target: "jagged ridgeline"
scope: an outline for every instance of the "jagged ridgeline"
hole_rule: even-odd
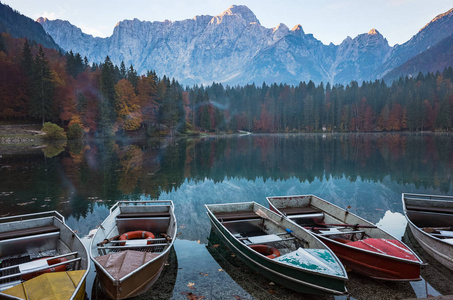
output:
[[[4,96],[0,99],[3,109],[0,113],[1,120],[53,121],[67,128],[76,123],[88,133],[107,135],[143,131],[150,135],[162,136],[180,134],[191,134],[199,131],[221,133],[242,130],[257,132],[330,132],[450,130],[452,126],[453,71],[451,67],[440,73],[401,78],[388,87],[383,81],[364,82],[360,85],[354,81],[347,85],[315,84],[311,81],[292,86],[286,84],[231,86],[214,83],[208,86],[183,87],[175,80],[164,76],[160,78],[151,70],[145,75],[139,76],[133,66],[126,67],[123,62],[118,68],[107,56],[103,63],[90,65],[77,54],[70,52],[64,55],[52,50],[31,46],[22,39],[18,40],[3,34],[1,40],[4,45],[5,53],[4,59],[0,61],[0,71],[9,73],[0,84]]]
[[[119,21],[110,37],[98,38],[85,34],[78,28],[67,21],[42,19],[38,20],[49,34],[67,51],[72,50],[88,57],[89,61],[101,63],[108,54],[113,63],[119,65],[121,61],[134,66],[140,75],[153,68],[159,76],[166,75],[177,80],[184,85],[220,83],[229,85],[260,84],[284,83],[297,85],[301,81],[307,82],[311,80],[315,83],[347,84],[354,80],[358,82],[380,79],[388,72],[452,35],[453,31],[453,10],[440,14],[417,33],[408,41],[401,45],[390,46],[384,36],[376,28],[352,38],[347,36],[340,45],[324,44],[316,38],[316,31],[312,34],[305,33],[301,24],[289,29],[284,23],[272,28],[263,27],[252,11],[245,6],[233,6],[217,16],[197,16],[191,19],[176,21],[152,22],[135,19]],[[429,71],[441,71],[447,66],[439,56],[436,62],[437,68]],[[423,69],[417,69],[401,75],[415,75]],[[419,62],[422,67],[427,63]]]
[[[122,134],[140,131],[153,136],[163,136],[179,134],[196,134],[201,131],[214,133],[235,132],[242,130],[257,132],[311,132],[332,131],[339,132],[425,130],[452,130],[453,71],[450,67],[435,73],[417,74],[396,80],[390,85],[378,80],[361,82],[352,80],[346,85],[317,83],[313,80],[303,81],[302,75],[297,84],[274,83],[270,84],[263,83],[231,86],[219,83],[183,87],[178,81],[166,75],[159,76],[157,72],[150,69],[141,75],[136,66],[122,60],[117,65],[107,54],[100,63],[92,62],[82,54],[71,50],[65,54],[3,33],[0,39],[0,51],[4,53],[0,62],[0,71],[3,79],[0,83],[1,97],[0,121],[17,122],[54,122],[67,129],[76,124],[89,134],[102,135]],[[253,13],[243,6],[234,6],[219,16],[210,18],[208,26],[228,26],[227,18],[246,20],[253,26],[261,26]],[[421,45],[419,41],[427,42],[426,33],[435,33],[438,26],[447,27],[453,15],[452,10],[434,20],[406,44]],[[359,36],[359,40],[370,41],[381,36],[375,29],[366,34]],[[296,26],[290,33],[304,35],[301,26]],[[282,24],[274,30],[274,35],[279,30],[287,31]],[[404,53],[403,46],[393,48]]]
[[[257,132],[336,132],[452,130],[453,71],[451,67],[440,73],[419,74],[414,77],[402,77],[389,86],[382,81],[364,82],[360,85],[354,81],[347,85],[316,84],[311,81],[292,86],[286,84],[230,86],[214,83],[208,86],[183,87],[177,81],[166,76],[158,77],[154,71],[148,71],[146,75],[139,76],[131,64],[128,68],[123,62],[118,68],[107,55],[103,63],[90,65],[77,53],[70,52],[64,55],[52,50],[30,45],[23,39],[15,39],[4,33],[0,39],[5,53],[4,59],[0,60],[0,69],[3,73],[0,88],[3,92],[0,102],[3,109],[0,113],[0,120],[41,122],[52,121],[68,129],[76,123],[87,133],[97,135],[123,134],[141,131],[151,136],[161,136],[197,133],[201,131],[215,133],[235,132],[242,130]]]

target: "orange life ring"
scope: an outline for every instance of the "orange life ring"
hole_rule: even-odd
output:
[[[140,231],[135,231],[127,232],[123,234],[119,237],[119,240],[139,239],[145,239],[149,240],[147,242],[148,245],[152,243],[151,240],[155,238],[154,234],[148,231],[142,231],[138,230]],[[123,246],[126,244],[124,243],[119,244]]]
[[[278,249],[267,245],[252,245],[249,247],[261,254],[262,254],[271,259],[273,259],[280,256],[281,255]]]
[[[24,280],[28,280],[38,276],[45,273],[66,271],[67,269],[67,265],[58,265],[60,266],[52,267],[39,271],[23,275],[22,278]],[[68,259],[64,258],[65,257],[61,258],[49,259],[49,257],[44,257],[46,258],[40,258],[47,260],[48,265],[51,266],[60,263],[68,261]]]

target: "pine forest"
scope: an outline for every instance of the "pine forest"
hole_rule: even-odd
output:
[[[388,84],[383,81],[365,82],[351,82],[346,85],[316,84],[311,81],[294,86],[283,84],[269,84],[264,83],[241,86],[225,86],[216,82],[205,86],[182,86],[175,80],[165,76],[159,77],[152,69],[145,75],[139,75],[132,65],[126,66],[123,62],[117,67],[107,56],[102,64],[91,64],[75,52],[61,53],[56,50],[43,48],[36,43],[14,38],[4,33],[0,37],[0,122],[52,122],[68,130],[72,126],[80,127],[86,134],[106,136],[142,131],[151,136],[208,133],[234,133],[239,130],[268,133],[285,132],[358,132],[397,131],[448,131],[452,129],[453,101],[453,71],[451,67],[442,72],[422,74],[411,78],[405,77]]]

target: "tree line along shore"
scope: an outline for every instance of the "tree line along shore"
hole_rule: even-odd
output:
[[[3,32],[0,36],[0,107],[0,124],[42,123],[51,122],[67,131],[72,130],[77,136],[87,134],[105,137],[136,132],[143,132],[150,136],[186,135],[232,133],[240,131],[271,133],[284,132],[326,132],[429,131],[450,131],[453,126],[453,71],[451,67],[436,73],[419,74],[414,77],[405,77],[388,84],[381,80],[360,83],[353,81],[346,85],[303,82],[297,85],[277,84],[248,84],[241,86],[230,86],[217,83],[206,85],[182,86],[177,81],[166,76],[159,77],[153,70],[139,76],[133,66],[126,67],[123,61],[118,67],[107,56],[103,63],[89,65],[87,59],[71,51],[65,54],[53,49],[47,49],[33,42],[14,38]]]

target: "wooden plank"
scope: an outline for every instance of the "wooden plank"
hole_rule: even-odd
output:
[[[453,209],[451,208],[434,207],[416,206],[411,205],[407,205],[406,208],[409,211],[429,212],[438,213],[442,213],[453,214]]]
[[[279,210],[283,213],[287,215],[294,215],[305,214],[322,213],[322,211],[318,209],[313,207],[308,206],[306,207],[291,207],[279,208]]]
[[[255,212],[245,211],[239,211],[237,212],[226,212],[216,213],[214,214],[217,219],[225,221],[236,220],[255,219],[260,218]]]
[[[325,233],[323,233],[317,234],[323,236],[338,235],[349,234],[364,233],[364,231],[343,231],[339,232]]]
[[[141,245],[137,245],[113,246],[100,246],[96,247],[100,250],[107,249],[123,249],[125,250],[135,248],[146,248],[161,247],[171,245],[167,243],[160,243],[162,244],[157,244]]]
[[[260,221],[262,220],[261,218],[257,216],[256,218],[248,219],[231,220],[225,221],[221,221],[222,224],[240,223],[244,223],[256,221]]]
[[[168,239],[164,238],[153,238],[155,239],[148,240],[146,241],[159,242],[164,241],[168,241]],[[112,240],[108,242],[112,243],[123,243],[126,241],[124,240]]]
[[[322,213],[307,213],[305,214],[291,214],[286,216],[291,219],[299,219],[303,218],[307,219],[319,219],[324,217],[324,214]]]
[[[10,239],[23,237],[35,235],[48,233],[57,232],[59,231],[59,228],[54,225],[47,225],[49,226],[44,226],[36,227],[25,229],[11,231],[3,232],[0,233],[0,241]]]
[[[13,278],[27,274],[35,273],[41,271],[51,268],[54,268],[63,265],[67,265],[71,263],[81,261],[82,258],[78,257],[80,258],[76,258],[66,261],[51,265],[47,265],[39,268],[33,269],[26,271],[18,273],[11,274],[0,277],[0,280],[3,280]],[[53,258],[48,258],[51,259]]]
[[[137,212],[135,213],[122,213],[117,216],[117,218],[144,218],[163,217],[169,217],[171,213],[167,212]]]
[[[274,241],[262,241],[255,243],[246,243],[247,246],[253,245],[266,244],[280,242],[292,240],[295,240],[295,237],[287,237],[289,238],[284,238],[280,240]]]

